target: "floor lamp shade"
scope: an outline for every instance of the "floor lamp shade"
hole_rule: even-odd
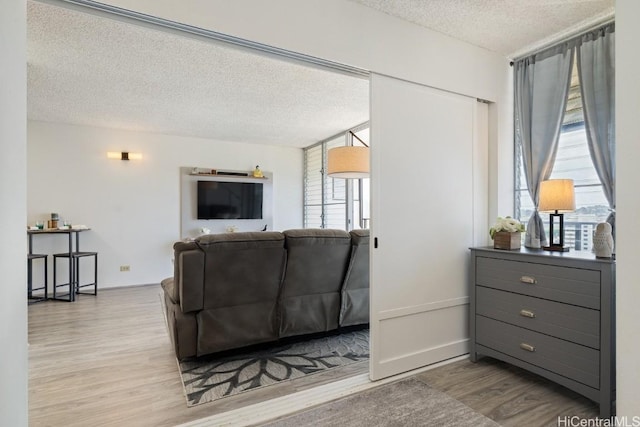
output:
[[[357,179],[369,177],[369,151],[368,147],[350,146],[332,148],[328,151],[327,168],[327,174],[334,178],[353,178]]]

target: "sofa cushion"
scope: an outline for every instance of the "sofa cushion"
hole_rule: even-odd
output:
[[[205,250],[226,250],[226,247],[232,247],[235,249],[261,247],[259,248],[272,247],[283,247],[284,241],[284,237],[282,233],[278,232],[236,232],[234,233],[225,233],[204,235],[199,237],[194,240],[194,244]]]
[[[288,257],[285,276],[285,285],[282,292],[284,296],[315,294],[326,292],[337,292],[341,287],[347,265],[351,242],[349,233],[343,230],[321,229],[304,229],[300,230],[288,230],[283,232],[286,240],[286,246],[288,253]]]
[[[231,348],[239,347],[277,339],[277,303],[283,276],[286,254],[283,234],[276,232],[238,232],[202,236],[194,241],[204,255],[204,287],[202,297],[202,310],[198,312],[198,354],[200,355]]]
[[[229,349],[237,348],[259,343],[277,340],[276,305],[273,301],[267,300],[256,303],[202,310],[197,315],[198,325],[197,350],[198,356]]]
[[[343,230],[331,229],[294,229],[283,231],[286,241],[287,248],[298,246],[308,246],[312,241],[314,245],[330,245],[339,242],[343,242],[350,239],[349,233]]]
[[[204,253],[205,257],[204,274],[205,287],[203,297],[203,308],[207,309],[252,304],[265,301],[270,301],[275,305],[280,288],[286,256],[284,245],[284,236],[277,232],[248,232],[244,233],[229,233],[203,236],[195,241]]]
[[[342,290],[340,317],[340,326],[348,326],[369,323],[369,269],[370,265],[369,242],[369,230],[353,230],[350,232],[352,243],[349,266],[345,278]]]
[[[356,230],[351,230],[349,233],[351,237],[353,245],[357,245],[364,244],[369,244],[370,238],[370,231],[367,229],[354,229]]]
[[[303,229],[301,230],[288,230],[284,232],[287,251],[287,263],[280,301],[280,333],[281,337],[332,330],[338,328],[340,297],[340,291],[348,263],[351,241],[349,234],[343,230],[317,229]]]

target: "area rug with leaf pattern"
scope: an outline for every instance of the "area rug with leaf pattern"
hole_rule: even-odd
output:
[[[188,406],[193,406],[262,387],[369,359],[369,330],[363,329],[338,334],[261,348],[245,353],[234,352],[230,354],[189,360],[178,362]]]

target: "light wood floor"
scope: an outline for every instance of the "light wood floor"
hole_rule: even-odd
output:
[[[475,363],[465,360],[437,368],[417,375],[418,379],[447,394],[505,427],[518,427],[557,426],[558,417],[596,418],[599,413],[597,404],[565,388],[524,370],[490,358],[484,358]]]
[[[154,285],[100,291],[99,296],[81,296],[75,303],[45,302],[29,306],[29,414],[31,426],[173,426],[361,373],[368,371],[367,362],[353,365],[190,408],[186,404],[176,363],[166,330],[159,297],[161,287]],[[488,359],[474,364],[467,361],[458,362],[420,374],[419,378],[505,426],[538,426],[555,425],[557,416],[572,415],[591,417],[597,416],[597,405],[565,389],[516,368]]]

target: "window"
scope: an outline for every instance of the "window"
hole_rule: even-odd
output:
[[[359,179],[357,180],[349,180],[352,186],[353,202],[353,216],[352,223],[356,225],[353,228],[369,228],[370,216],[370,179]],[[370,139],[369,128],[367,127],[359,131],[354,131],[356,138],[352,138],[352,144],[355,146],[363,146],[363,142],[368,146],[370,146]]]
[[[355,228],[368,228],[369,210],[369,179],[350,179],[332,178],[325,174],[328,150],[335,147],[347,145],[362,145],[358,137],[368,145],[369,141],[369,133],[368,124],[364,124],[321,142],[305,149],[304,156],[304,228],[329,228],[349,230]],[[353,132],[358,138],[354,138],[349,132]]]
[[[565,244],[577,250],[591,250],[593,232],[598,223],[605,221],[610,212],[600,181],[592,162],[587,142],[577,68],[574,57],[571,83],[555,161],[550,179],[574,179],[576,206],[576,211],[564,214],[565,228]],[[516,187],[515,194],[516,218],[526,224],[533,212],[533,202],[529,195],[523,165],[521,147],[517,143],[516,148]],[[549,223],[547,215],[542,212],[541,216],[545,225],[545,232],[549,237]]]
[[[324,148],[322,143],[305,149],[304,154],[304,216],[303,218],[304,226],[308,228],[322,228],[323,208],[323,177],[322,173],[324,161]]]

